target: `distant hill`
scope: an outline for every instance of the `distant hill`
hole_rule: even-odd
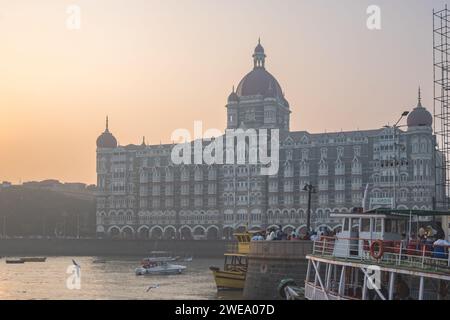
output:
[[[79,231],[80,236],[91,236],[95,235],[95,200],[93,191],[85,190],[77,190],[36,188],[36,186],[12,186],[0,190],[0,236],[6,228],[7,236],[49,236],[54,237],[55,235],[75,237]]]

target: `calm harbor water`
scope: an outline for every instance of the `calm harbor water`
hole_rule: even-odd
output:
[[[0,299],[110,299],[200,299],[241,299],[241,293],[233,292],[217,293],[213,277],[208,267],[212,265],[223,267],[223,259],[195,259],[191,262],[179,262],[179,264],[186,265],[187,269],[183,275],[157,276],[135,276],[134,269],[139,265],[141,258],[122,258],[116,257],[102,258],[106,263],[94,263],[95,257],[48,257],[46,263],[6,264],[5,258],[0,259]],[[73,265],[72,258],[81,266],[81,288],[71,290],[67,288],[66,281],[71,275],[66,272],[68,267]],[[151,286],[159,286],[159,287],[147,290]]]

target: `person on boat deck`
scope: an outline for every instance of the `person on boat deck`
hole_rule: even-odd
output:
[[[274,240],[283,240],[283,236],[284,232],[283,233],[282,227],[283,226],[279,225],[277,230],[276,232],[276,236]]]
[[[297,240],[298,237],[296,231],[294,230],[291,235],[290,241],[291,240]]]
[[[443,259],[447,259],[448,257],[448,252],[450,244],[446,239],[445,241],[445,235],[441,234],[443,235],[440,235],[439,239],[434,242],[433,245],[434,248],[433,255],[434,258]]]
[[[450,242],[446,240],[445,239],[445,235],[443,234],[432,244],[435,246],[450,246]]]
[[[426,238],[426,232],[424,228],[422,226],[419,230],[418,235],[418,237],[420,241],[424,241]]]
[[[275,240],[276,236],[275,230],[274,229],[270,229],[269,232],[269,233],[266,240],[271,241]]]
[[[310,238],[311,241],[319,241],[320,237],[317,232],[313,232]]]
[[[263,236],[259,233],[256,233],[252,238],[251,240],[254,241],[259,241],[264,240]]]

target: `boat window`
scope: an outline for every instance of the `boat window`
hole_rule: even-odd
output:
[[[358,231],[359,222],[359,218],[352,218],[351,223],[352,231]]]
[[[375,232],[382,232],[382,219],[378,218],[376,219],[375,220]]]
[[[345,218],[344,221],[344,226],[343,231],[349,231],[350,227],[349,229],[349,218]]]
[[[396,231],[393,229],[397,229],[395,227],[395,221],[394,221],[390,219],[385,219],[385,232],[387,233],[391,233]]]
[[[364,218],[361,221],[361,232],[370,232],[370,219]]]
[[[406,233],[406,221],[404,220],[400,220],[396,221],[398,222],[398,233],[400,233],[401,234]]]

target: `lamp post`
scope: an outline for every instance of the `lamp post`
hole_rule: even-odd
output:
[[[307,219],[307,231],[310,232],[311,226],[311,202],[312,194],[317,192],[316,191],[315,187],[311,184],[309,183],[304,186],[303,191],[309,192],[308,193],[308,200]]]
[[[405,117],[409,115],[409,111],[404,111],[397,122],[392,126],[393,131],[394,149],[394,165],[393,186],[393,194],[392,209],[396,209],[397,207],[397,201],[396,188],[397,184],[398,166],[398,162],[400,155],[399,156],[397,145],[398,147],[399,143],[397,140],[397,130],[400,126],[399,125],[400,121]]]

